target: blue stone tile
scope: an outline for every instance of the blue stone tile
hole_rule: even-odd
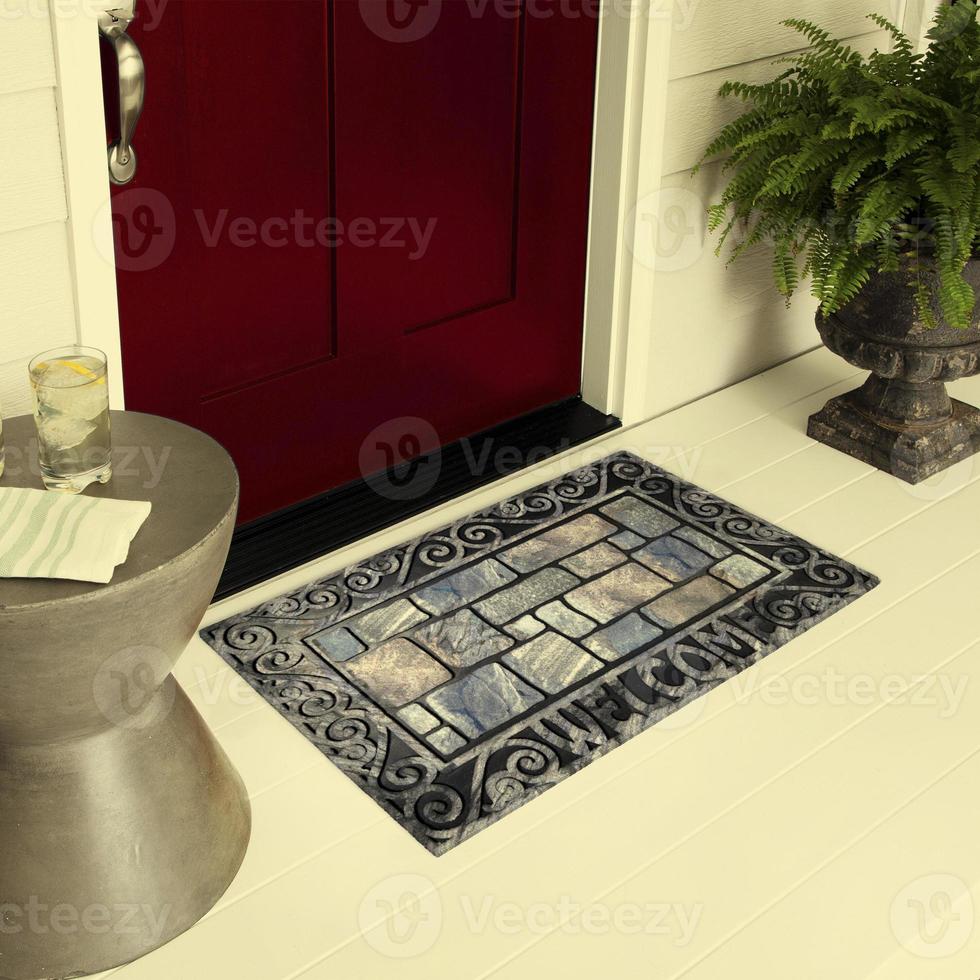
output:
[[[348,620],[343,624],[368,645],[376,644],[427,619],[427,615],[406,599],[401,598]]]
[[[427,697],[425,702],[429,708],[468,737],[474,738],[505,723],[542,700],[542,696],[514,674],[494,663],[485,665],[445,685]]]
[[[562,560],[560,564],[582,579],[590,578],[623,563],[627,560],[622,551],[606,542],[601,542],[586,550]],[[642,543],[642,539],[637,538],[638,543]]]
[[[527,640],[541,633],[545,628],[544,624],[539,621],[532,614],[527,614],[503,627],[509,634],[519,640]]]
[[[664,577],[674,582],[681,582],[701,572],[714,562],[713,558],[679,538],[672,535],[665,535],[652,541],[633,553],[633,558]]]
[[[597,624],[587,617],[572,610],[560,601],[555,601],[540,608],[537,612],[537,616],[543,621],[564,635],[575,638],[581,637],[592,631]]]
[[[671,587],[668,581],[639,564],[631,562],[611,571],[568,593],[565,598],[570,605],[601,623],[606,623],[649,600]]]
[[[622,550],[629,551],[643,544],[646,539],[630,531],[623,531],[607,539]]]
[[[429,743],[439,752],[444,755],[449,755],[457,750],[466,744],[466,740],[457,732],[448,726],[444,726],[426,736]]]
[[[743,589],[766,577],[770,571],[768,567],[744,555],[730,555],[710,569],[711,574],[719,578],[738,589]]]
[[[513,646],[514,640],[485,623],[469,609],[463,609],[451,616],[424,624],[411,632],[410,637],[454,670],[473,665]]]
[[[494,624],[502,624],[578,585],[580,581],[569,572],[557,567],[550,567],[530,575],[511,586],[478,603],[474,607],[479,614]]]
[[[328,627],[328,628],[304,638],[304,642],[317,653],[326,658],[335,662],[342,662],[350,659],[366,649],[365,645],[358,640],[350,631],[343,627]]]
[[[646,503],[631,494],[625,494],[599,508],[603,513],[635,532],[651,538],[665,534],[678,527],[679,522],[655,506]]]
[[[445,667],[420,648],[405,638],[396,638],[346,662],[344,668],[356,683],[383,704],[398,707],[415,700],[438,685],[451,679],[452,675]]]
[[[723,558],[732,553],[732,550],[713,537],[693,527],[687,525],[683,525],[673,533],[677,536],[717,559]]]
[[[538,688],[550,694],[556,694],[580,680],[594,673],[603,666],[602,662],[565,637],[551,632],[547,632],[506,654],[502,659],[508,666]]]
[[[420,704],[414,703],[406,706],[397,712],[397,717],[413,731],[422,736],[440,726],[440,721]]]
[[[643,613],[649,616],[657,623],[667,628],[675,628],[696,619],[711,607],[736,594],[734,589],[708,575],[704,575],[674,589],[643,608]]]
[[[499,553],[498,558],[519,572],[529,573],[583,548],[616,531],[615,527],[595,514],[586,514],[560,524]]]
[[[422,608],[433,614],[443,614],[470,603],[495,589],[514,581],[517,574],[494,559],[490,558],[421,587],[411,594],[414,601]]]
[[[617,660],[652,642],[663,634],[663,630],[644,619],[638,613],[630,613],[622,619],[598,631],[583,641],[583,645],[600,657],[609,661]]]

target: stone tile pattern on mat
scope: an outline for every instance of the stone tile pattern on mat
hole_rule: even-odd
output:
[[[483,665],[430,693],[425,700],[426,706],[436,714],[442,717],[458,731],[471,738],[479,736],[510,721],[513,717],[542,700],[542,695],[514,674],[497,663]]]
[[[343,576],[319,583],[206,631],[208,640],[295,725],[433,851],[440,853],[521,802],[746,666],[872,586],[874,578],[630,455],[620,453],[350,570]],[[843,573],[831,579],[823,573],[828,562]]]
[[[438,578],[306,639],[309,647],[332,662],[338,670],[442,757],[457,754],[539,705],[544,699],[559,695],[616,660],[629,656],[768,574],[769,568],[713,540],[710,554],[676,534],[682,522],[628,492],[573,518],[557,523],[467,567]]]

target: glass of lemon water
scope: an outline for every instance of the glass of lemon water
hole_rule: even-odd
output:
[[[29,363],[29,374],[34,397],[34,415],[38,439],[38,455],[42,478],[46,489],[77,493],[94,482],[107,483],[111,477],[110,426],[106,355],[97,349],[72,345],[40,353]]]

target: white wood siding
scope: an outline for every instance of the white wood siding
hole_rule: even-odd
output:
[[[774,66],[772,57],[722,68],[671,81],[668,88],[668,102],[666,144],[663,171],[666,176],[689,170],[697,163],[706,147],[722,127],[746,110],[741,100],[720,98],[717,93],[722,84],[730,79],[751,83],[761,83],[773,77],[783,66]],[[870,54],[874,49],[888,47],[888,38],[884,32],[878,31],[849,40],[849,45],[864,54]],[[793,48],[797,54],[801,49]]]
[[[55,71],[50,29],[46,4],[22,2],[18,0],[10,0],[0,7],[0,92],[8,93],[55,86]]]
[[[25,365],[30,356],[46,348],[75,341],[76,327],[66,221],[67,212],[55,92],[56,78],[50,20],[46,0],[6,0],[0,9],[0,408],[7,417],[31,410]]]
[[[812,20],[839,37],[855,37],[877,29],[866,15],[876,13],[896,21],[900,20],[904,4],[899,0],[810,0],[805,4],[795,0],[756,0],[751,5],[739,0],[675,0],[674,34],[670,62],[670,79],[680,79],[716,69],[780,55],[798,45],[798,34],[779,23],[787,18],[802,18]]]
[[[693,180],[690,171],[718,129],[742,111],[740,104],[717,98],[717,90],[727,79],[761,82],[780,71],[773,59],[799,49],[799,34],[779,24],[789,16],[812,19],[866,53],[889,44],[888,36],[865,17],[874,11],[901,23],[905,12],[905,0],[807,0],[760,0],[752,5],[736,0],[676,0],[671,48],[664,158],[660,194],[640,204],[638,219],[649,222],[651,258],[656,264],[653,327],[650,344],[646,416],[658,415],[741,380],[820,344],[813,323],[815,305],[804,288],[789,310],[771,283],[769,250],[762,248],[730,268],[714,254],[715,240],[705,232],[704,211],[725,186],[718,166],[708,167]]]
[[[0,234],[56,220],[64,221],[67,217],[57,113],[53,87],[48,87],[0,95]]]

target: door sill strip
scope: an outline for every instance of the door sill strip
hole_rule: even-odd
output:
[[[235,531],[228,559],[214,599],[220,600],[432,508],[622,426],[619,418],[599,412],[577,396],[535,411],[450,444],[429,455],[392,468],[374,476],[352,482],[242,525]]]

